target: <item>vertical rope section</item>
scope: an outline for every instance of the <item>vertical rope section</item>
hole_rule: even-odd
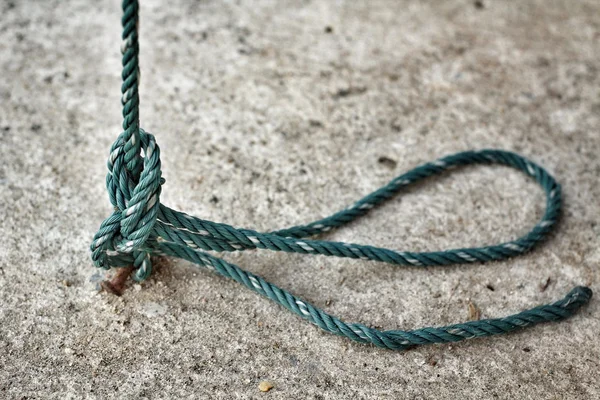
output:
[[[123,136],[125,156],[125,167],[135,182],[139,177],[141,166],[139,123],[139,95],[138,90],[140,74],[139,69],[138,16],[139,5],[137,0],[123,1],[122,6],[123,12],[122,21],[122,44],[121,48],[122,56],[122,82],[121,91],[122,95],[121,100],[123,108]]]
[[[239,282],[251,290],[267,297],[324,330],[356,341],[394,350],[403,350],[416,345],[454,342],[470,338],[501,334],[543,322],[558,321],[571,316],[590,300],[593,291],[583,286],[574,287],[562,300],[536,307],[507,317],[474,321],[442,327],[429,327],[413,330],[377,330],[358,323],[346,323],[263,279],[207,252],[228,252],[258,249],[368,260],[413,267],[440,266],[502,260],[525,253],[542,241],[559,219],[561,204],[561,187],[545,169],[520,155],[508,151],[492,149],[460,152],[419,166],[393,179],[386,185],[369,194],[343,210],[317,221],[271,232],[260,232],[205,220],[174,210],[160,203],[161,186],[165,183],[161,173],[160,150],[153,136],[139,127],[139,72],[138,19],[139,3],[135,0],[123,0],[122,33],[123,70],[122,79],[123,131],[112,145],[107,163],[108,171],[106,182],[109,198],[115,211],[103,221],[91,244],[92,260],[98,268],[134,267],[136,280],[144,281],[152,271],[151,255],[163,255],[181,258]],[[473,164],[499,164],[517,169],[536,181],[546,193],[546,209],[540,221],[524,236],[503,243],[481,247],[468,247],[430,252],[418,252],[390,249],[369,245],[318,240],[314,236],[333,230],[359,218],[398,194],[414,183],[449,170]]]

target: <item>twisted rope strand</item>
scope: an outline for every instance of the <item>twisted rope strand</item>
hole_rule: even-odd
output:
[[[576,287],[564,298],[554,303],[540,306],[504,318],[480,320],[442,327],[429,327],[409,331],[397,330],[380,331],[357,323],[345,323],[263,279],[204,251],[226,252],[260,249],[368,260],[418,267],[494,261],[504,259],[525,253],[542,240],[556,223],[561,209],[561,188],[552,176],[540,166],[515,153],[492,149],[460,152],[419,166],[399,176],[342,211],[311,223],[265,233],[200,219],[172,209],[160,203],[161,186],[165,183],[161,173],[160,151],[154,137],[139,127],[138,2],[134,0],[123,0],[123,11],[123,68],[122,79],[123,131],[111,147],[106,184],[110,201],[115,210],[101,225],[91,244],[92,260],[97,267],[106,269],[133,265],[136,271],[134,279],[144,281],[152,271],[151,255],[165,255],[181,258],[235,280],[252,290],[267,297],[326,331],[360,342],[395,350],[402,350],[415,345],[453,342],[470,338],[501,334],[543,322],[562,320],[572,315],[592,297],[592,291],[586,287]],[[430,252],[415,252],[394,250],[368,245],[318,240],[308,238],[340,227],[359,218],[420,180],[460,167],[473,164],[499,164],[517,169],[534,179],[546,192],[546,209],[542,218],[528,233],[517,239],[495,245]]]

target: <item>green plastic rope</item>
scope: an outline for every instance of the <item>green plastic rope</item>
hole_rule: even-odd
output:
[[[483,262],[506,259],[526,252],[543,239],[558,220],[561,204],[561,188],[553,177],[540,166],[514,153],[501,150],[465,151],[421,165],[402,175],[338,213],[314,222],[268,233],[264,233],[200,219],[172,209],[160,203],[159,197],[164,180],[161,176],[160,150],[153,136],[139,127],[139,83],[137,23],[139,6],[137,0],[124,0],[123,5],[123,70],[122,77],[123,131],[113,145],[110,152],[106,182],[110,200],[115,210],[101,225],[91,245],[93,263],[99,268],[134,266],[136,280],[143,281],[152,271],[151,255],[165,255],[182,258],[231,278],[258,293],[264,295],[326,331],[360,342],[398,350],[421,344],[453,342],[470,338],[501,334],[542,322],[562,320],[572,315],[592,297],[592,290],[586,287],[575,287],[562,300],[530,309],[504,318],[480,320],[443,327],[430,327],[409,331],[395,330],[381,331],[356,323],[345,323],[255,275],[203,251],[227,252],[260,249],[361,259],[418,267]],[[470,164],[499,164],[512,167],[535,179],[546,192],[546,209],[542,218],[529,233],[515,240],[490,246],[431,252],[408,252],[358,244],[304,239],[342,226],[360,217],[414,183],[452,168]]]

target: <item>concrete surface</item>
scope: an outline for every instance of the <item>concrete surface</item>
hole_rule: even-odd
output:
[[[562,297],[573,286],[586,283],[600,295],[600,185],[600,76],[600,4],[596,1],[332,1],[174,1],[171,5],[155,0],[141,4],[142,125],[156,136],[163,153],[163,203],[205,218],[265,230],[306,222],[339,209],[418,163],[460,150],[493,146],[518,151],[547,167],[564,186],[565,208],[561,224],[548,241],[527,256],[493,264],[420,269],[358,261],[258,252],[230,255],[226,257],[342,318],[386,329],[448,324],[466,320],[469,300],[478,306],[483,317],[502,316]],[[111,211],[104,188],[105,158],[120,126],[119,2],[58,1],[0,2],[0,398],[40,398],[395,399],[457,398],[466,399],[594,399],[600,398],[600,303],[597,298],[574,319],[500,337],[395,353],[357,344],[325,333],[239,285],[179,261],[166,261],[146,284],[132,285],[121,299],[95,290],[99,276],[90,263],[88,245],[101,220]],[[328,235],[332,239],[375,243],[400,249],[431,250],[454,246],[487,244],[524,234],[542,214],[543,191],[518,172],[498,167],[469,169],[421,184],[347,229]],[[267,394],[257,389],[262,380],[275,385]]]

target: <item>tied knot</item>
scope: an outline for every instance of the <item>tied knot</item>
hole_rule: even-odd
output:
[[[161,173],[160,151],[153,135],[139,129],[138,135],[124,131],[113,144],[107,164],[108,170],[106,184],[110,201],[114,207],[114,212],[103,221],[91,244],[92,258],[96,266],[105,269],[116,267],[132,266],[136,269],[135,280],[144,280],[150,275],[152,266],[150,258],[151,249],[148,242],[156,239],[153,230],[159,209],[161,186],[164,182]]]

